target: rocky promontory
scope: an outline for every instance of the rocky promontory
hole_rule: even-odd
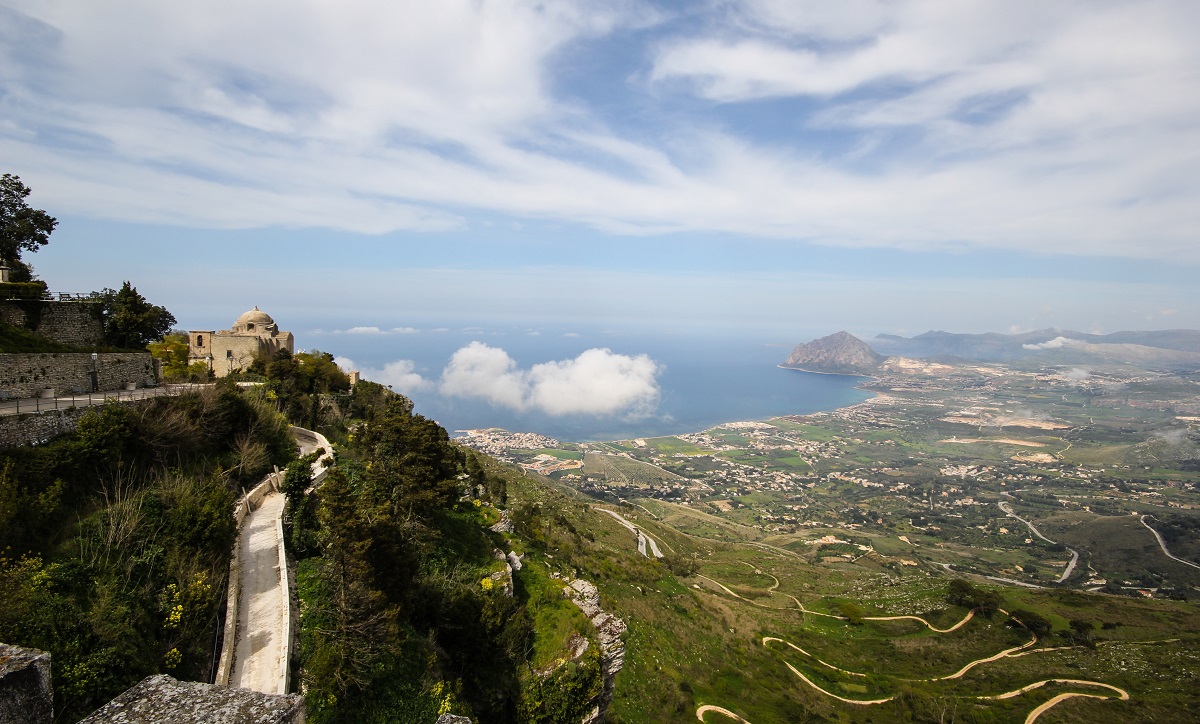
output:
[[[856,375],[871,374],[878,370],[885,357],[876,353],[863,341],[843,330],[811,342],[797,345],[781,367],[813,372]]]

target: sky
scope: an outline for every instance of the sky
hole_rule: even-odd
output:
[[[86,291],[131,282],[188,328],[225,328],[239,312],[258,304],[304,341],[304,332],[532,323],[654,329],[751,329],[780,340],[847,329],[857,334],[1010,331],[1057,327],[1091,332],[1200,327],[1200,43],[1200,4],[1190,0],[936,0],[744,1],[532,0],[273,0],[166,3],[155,0],[0,0],[0,171],[16,174],[34,191],[28,201],[60,219],[50,244],[27,259],[55,291]],[[509,393],[514,405],[532,405],[556,371],[527,369]],[[634,354],[614,365],[644,371]]]

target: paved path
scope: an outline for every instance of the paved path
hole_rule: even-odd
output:
[[[201,386],[185,384],[139,389],[77,394],[46,398],[27,398],[0,400],[0,416],[35,413],[84,407],[103,404],[107,401],[118,401],[127,402],[167,395],[176,395]]]
[[[270,694],[287,693],[279,691],[287,663],[283,660],[284,640],[284,613],[289,604],[283,597],[282,577],[287,571],[281,570],[277,521],[282,511],[285,495],[273,491],[263,499],[259,507],[245,517],[239,541],[241,591],[238,612],[238,632],[233,669],[229,685]]]
[[[1140,518],[1141,524],[1153,533],[1159,544],[1161,549],[1166,556],[1176,561],[1192,567],[1200,569],[1200,565],[1191,562],[1177,557],[1171,554],[1167,548],[1163,536],[1157,530],[1153,528],[1146,522],[1146,518],[1151,516],[1143,515]]]

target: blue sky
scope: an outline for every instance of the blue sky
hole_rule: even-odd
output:
[[[255,303],[296,331],[436,323],[529,323],[754,328],[786,340],[790,330],[918,333],[933,328],[970,332],[1060,327],[1103,332],[1134,328],[1200,327],[1200,158],[1200,5],[1194,2],[762,0],[668,3],[594,0],[393,2],[277,0],[165,3],[148,0],[0,0],[0,170],[17,174],[35,191],[30,201],[61,219],[50,245],[28,259],[55,290],[83,291],[131,281],[150,298],[174,311],[183,327],[218,328]]]

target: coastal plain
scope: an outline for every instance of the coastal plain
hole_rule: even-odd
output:
[[[619,721],[963,721],[1189,721],[1200,705],[1200,491],[1200,375],[1117,366],[1081,368],[992,363],[948,363],[894,358],[863,384],[873,399],[831,412],[729,423],[687,435],[571,444],[527,433],[477,429],[459,441],[522,467],[530,478],[549,478],[567,497],[610,512],[587,520],[600,545],[648,551],[642,538],[655,541],[663,558],[636,581],[620,570],[597,582],[603,601],[629,623],[627,667],[619,677],[610,718]]]

